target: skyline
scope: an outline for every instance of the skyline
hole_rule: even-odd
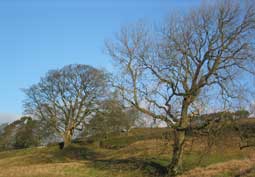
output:
[[[0,19],[1,23],[0,34],[0,80],[1,84],[0,91],[0,123],[13,120],[22,115],[22,101],[25,96],[20,89],[26,88],[38,82],[40,78],[44,76],[48,70],[60,68],[68,64],[84,64],[91,65],[95,67],[104,68],[111,71],[111,66],[110,57],[103,52],[105,40],[111,38],[122,26],[134,23],[141,20],[157,23],[165,18],[166,15],[172,12],[179,11],[184,12],[191,7],[195,7],[200,4],[200,0],[186,1],[168,1],[164,0],[156,1],[151,0],[147,1],[119,1],[110,0],[106,1],[76,1],[71,3],[66,0],[62,1],[53,1],[48,0],[44,1],[14,1],[0,0]]]

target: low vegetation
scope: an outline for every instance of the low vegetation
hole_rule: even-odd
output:
[[[64,177],[111,177],[115,176],[122,177],[145,177],[164,176],[170,158],[172,141],[170,137],[165,136],[167,129],[161,128],[145,128],[141,129],[132,129],[129,136],[125,135],[118,136],[103,142],[103,145],[96,141],[92,143],[85,142],[75,143],[62,150],[56,145],[45,147],[38,147],[19,150],[15,150],[5,151],[0,153],[0,176],[19,177],[47,177],[51,176]],[[196,177],[203,176],[228,177],[237,175],[248,176],[254,173],[255,164],[254,149],[251,148],[240,150],[239,145],[240,140],[236,133],[228,133],[228,139],[223,135],[214,139],[214,143],[208,146],[209,137],[203,136],[190,136],[185,144],[184,169],[183,174],[179,177]],[[104,144],[109,141],[117,147],[109,147]]]

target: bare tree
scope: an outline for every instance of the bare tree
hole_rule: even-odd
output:
[[[88,118],[96,111],[98,103],[105,93],[106,81],[106,76],[104,72],[87,65],[68,65],[61,69],[49,71],[38,83],[25,90],[27,98],[24,102],[25,113],[43,121],[54,128],[57,133],[63,137],[64,141],[64,146],[68,146],[71,142],[75,130],[81,130],[85,122],[86,118]]]
[[[246,78],[244,72],[251,73],[254,66],[254,51],[255,11],[253,3],[246,6],[235,1],[224,1],[217,4],[209,4],[187,14],[183,16],[173,16],[165,21],[160,31],[154,31],[140,24],[123,28],[114,41],[110,41],[106,43],[107,50],[109,54],[113,59],[119,72],[114,81],[114,86],[118,88],[125,100],[142,112],[155,118],[166,122],[167,126],[174,129],[174,139],[172,159],[168,169],[169,176],[173,176],[180,172],[182,166],[183,146],[185,142],[185,133],[189,126],[193,105],[199,99],[203,99],[202,93],[213,93],[216,98],[216,93],[220,93],[223,99],[228,99],[235,98],[238,94],[237,89],[242,78]]]

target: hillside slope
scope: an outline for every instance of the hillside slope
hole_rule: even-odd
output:
[[[61,150],[56,146],[26,149],[22,150],[16,150],[0,152],[0,177],[91,177],[150,177],[163,176],[166,167],[170,159],[171,147],[172,143],[166,140],[162,134],[166,130],[136,130],[136,137],[138,133],[140,138],[134,139],[134,133],[127,137],[123,136],[113,138],[104,143],[110,143],[121,144],[119,148],[114,147],[98,147],[100,143],[88,144],[74,144],[66,149]],[[229,135],[227,136],[219,136],[216,141],[212,144],[211,148],[208,148],[208,139],[205,137],[190,137],[185,145],[184,168],[184,174],[180,177],[197,177],[202,176],[215,177],[246,176],[255,176],[255,158],[254,154],[255,150],[252,148],[245,149],[241,151],[237,145],[239,140],[236,136]]]

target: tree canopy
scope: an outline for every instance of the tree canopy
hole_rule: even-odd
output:
[[[106,93],[107,81],[107,76],[105,72],[87,65],[68,65],[60,69],[53,70],[48,72],[45,77],[41,78],[40,82],[24,90],[27,98],[24,102],[25,114],[29,115],[44,122],[48,125],[54,128],[57,133],[63,137],[65,145],[70,144],[75,130],[82,130],[86,119],[93,115],[98,108],[98,105]]]
[[[106,43],[106,47],[109,54],[115,63],[119,72],[115,75],[114,86],[118,88],[124,99],[143,113],[165,122],[170,127],[174,129],[174,143],[172,160],[169,166],[169,175],[174,176],[181,170],[182,166],[183,145],[185,141],[185,132],[188,128],[190,119],[188,115],[196,109],[196,103],[205,98],[208,93],[214,93],[212,99],[218,101],[219,99],[228,100],[239,97],[241,93],[238,89],[241,85],[242,75],[243,71],[254,75],[255,54],[254,45],[255,23],[255,11],[254,4],[242,4],[237,1],[230,1],[230,0],[206,5],[199,8],[184,15],[175,15],[170,17],[160,25],[155,30],[142,24],[127,27],[122,29],[115,39]]]
[[[125,107],[122,102],[118,101],[116,98],[112,98],[106,100],[101,103],[99,111],[92,118],[89,122],[88,126],[89,128],[89,133],[92,135],[96,135],[98,136],[107,138],[109,135],[114,134],[119,134],[123,132],[124,132],[128,133],[130,129],[135,127],[139,123],[140,119],[140,115],[138,111],[134,108],[130,107]]]

